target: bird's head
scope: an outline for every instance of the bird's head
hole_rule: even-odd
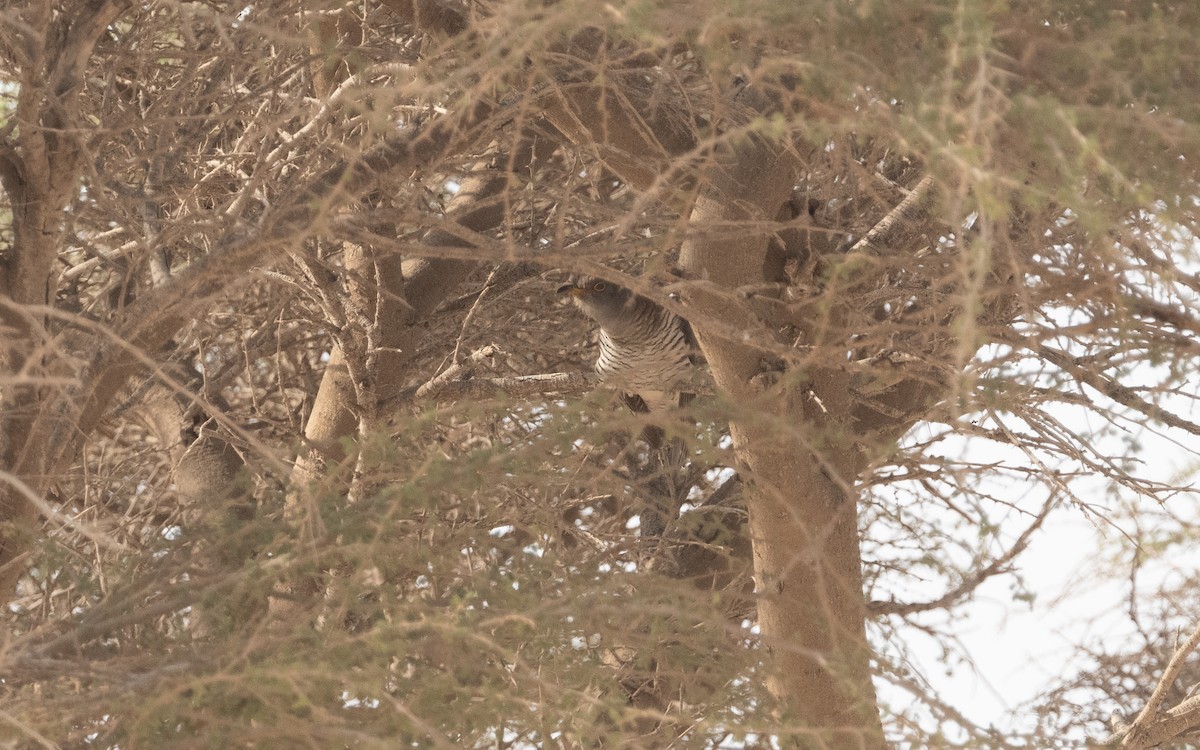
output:
[[[634,297],[629,290],[607,281],[588,276],[577,276],[571,278],[570,282],[558,288],[557,293],[560,295],[567,294],[582,311],[602,325],[618,317]]]

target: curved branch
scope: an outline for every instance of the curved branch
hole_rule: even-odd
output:
[[[875,600],[867,604],[868,613],[874,616],[895,615],[907,615],[951,606],[971,594],[976,588],[990,577],[1005,572],[1008,564],[1026,549],[1032,536],[1043,524],[1049,513],[1057,503],[1053,495],[1043,506],[1035,518],[1034,522],[1021,533],[1013,545],[1006,553],[995,559],[988,565],[967,578],[960,584],[936,599],[924,602],[909,603]]]
[[[344,160],[300,189],[290,192],[294,200],[273,216],[267,216],[255,232],[226,237],[212,253],[138,299],[112,333],[123,342],[120,346],[96,336],[97,353],[81,378],[82,387],[61,389],[39,406],[35,418],[23,433],[10,471],[28,484],[36,496],[65,463],[75,458],[125,381],[145,365],[136,352],[156,352],[214,298],[247,281],[250,271],[269,264],[289,248],[320,229],[323,218],[374,185],[379,175],[403,169],[412,171],[438,158],[448,150],[474,141],[493,107],[481,102],[465,115],[447,115],[427,121],[426,126],[393,138],[360,156]],[[0,539],[0,591],[13,592],[23,567],[12,564],[27,550],[30,536],[13,533]],[[32,505],[8,488],[0,488],[0,502],[9,506],[2,520],[19,529],[38,516]]]
[[[1071,357],[1063,352],[1044,345],[1035,348],[1035,352],[1076,379],[1080,383],[1088,385],[1119,404],[1138,412],[1151,419],[1160,421],[1168,426],[1177,428],[1200,436],[1200,424],[1184,419],[1137,396],[1133,389],[1116,382],[1101,374],[1081,366]]]
[[[414,394],[416,398],[443,399],[456,399],[465,398],[476,400],[491,398],[502,394],[514,397],[521,397],[556,394],[561,395],[577,395],[594,389],[597,384],[597,377],[591,372],[550,373],[494,378],[471,378],[468,371],[463,379],[434,379],[421,386]]]
[[[862,253],[873,254],[879,252],[879,247],[886,244],[891,239],[898,224],[904,220],[914,220],[921,212],[922,206],[933,184],[933,176],[925,175],[909,193],[909,194],[881,219],[859,240],[852,246],[847,254]]]

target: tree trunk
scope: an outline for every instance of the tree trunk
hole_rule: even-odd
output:
[[[836,416],[846,414],[846,399],[827,399],[822,408],[815,408],[805,392],[786,382],[770,383],[775,373],[763,372],[764,352],[706,329],[704,320],[719,320],[745,331],[762,327],[754,315],[742,306],[731,288],[767,281],[770,222],[791,194],[796,166],[785,152],[751,136],[721,155],[707,173],[691,217],[695,227],[718,227],[733,222],[764,222],[764,230],[733,237],[719,231],[684,244],[680,264],[690,277],[714,281],[719,287],[684,291],[684,302],[699,313],[694,320],[698,339],[720,390],[741,407],[732,412],[731,431],[748,486],[746,495],[758,599],[758,622],[763,642],[772,657],[767,685],[787,716],[795,717],[811,732],[797,736],[800,746],[831,748],[880,747],[883,740],[869,664],[854,482],[864,463]],[[830,382],[829,393],[845,393],[844,383]]]
[[[851,487],[854,476],[838,475],[825,457],[792,440],[781,440],[779,431],[734,423],[734,446],[750,480],[747,500],[758,600],[758,625],[773,662],[767,686],[787,710],[815,733],[814,747],[843,748],[881,747],[881,732],[870,673],[857,522],[856,494]]]
[[[53,301],[52,271],[62,240],[63,211],[75,195],[85,159],[80,140],[78,101],[83,71],[101,34],[125,9],[127,1],[94,2],[75,16],[55,17],[48,4],[13,13],[41,42],[33,53],[11,121],[23,123],[15,137],[6,132],[0,139],[0,181],[11,205],[13,241],[0,262],[0,329],[9,340],[0,347],[0,369],[19,375],[17,384],[6,388],[0,406],[0,467],[17,477],[0,486],[0,601],[10,596],[22,570],[20,559],[37,533],[37,512],[12,482],[19,481],[40,495],[51,467],[35,436],[48,386],[38,384],[38,378],[56,374],[72,377],[71,364],[51,356],[44,319],[22,307],[47,305]],[[68,372],[50,372],[51,366]]]

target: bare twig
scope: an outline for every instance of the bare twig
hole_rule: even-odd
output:
[[[1052,496],[1043,506],[1033,521],[1021,534],[1008,550],[989,564],[968,577],[960,584],[936,599],[924,602],[906,603],[891,601],[873,601],[868,604],[868,611],[873,615],[906,615],[950,606],[957,603],[972,592],[987,579],[1005,571],[1009,563],[1019,555],[1027,546],[1033,534],[1041,527],[1051,511],[1057,503],[1057,496]]]
[[[1093,388],[1114,401],[1162,423],[1191,433],[1200,436],[1200,424],[1184,419],[1137,396],[1133,389],[1116,382],[1093,370],[1078,365],[1074,359],[1065,353],[1044,345],[1036,347],[1037,353],[1072,376],[1078,381]]]
[[[465,362],[460,360],[456,357],[451,365],[418,388],[413,395],[418,399],[428,398],[432,394],[439,393],[441,389],[453,383],[469,380],[474,377],[475,366],[489,362],[498,354],[504,353],[493,345],[487,345],[471,353]]]
[[[458,338],[457,338],[451,360],[455,364],[459,363],[459,357],[462,344],[469,326],[484,299],[492,288],[500,267],[498,266],[491,270],[481,290],[463,320]]]
[[[57,750],[61,747],[40,733],[32,726],[0,708],[0,719],[10,724],[22,733],[36,742],[42,747],[52,750]]]
[[[75,530],[99,546],[128,552],[128,546],[99,529],[80,520],[68,517],[56,509],[18,477],[4,470],[0,470],[0,481],[8,484],[29,502],[45,518],[64,527]]]

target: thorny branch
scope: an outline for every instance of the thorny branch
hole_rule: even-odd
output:
[[[1188,658],[1200,644],[1200,624],[1188,639],[1176,649],[1147,702],[1132,723],[1120,728],[1111,736],[1103,741],[1103,746],[1121,748],[1121,750],[1141,750],[1155,746],[1167,740],[1200,727],[1200,696],[1194,696],[1167,710],[1161,710],[1162,703]]]
[[[1195,435],[1200,435],[1200,425],[1153,404],[1137,396],[1133,389],[1123,385],[1086,366],[1082,366],[1071,357],[1064,352],[1043,345],[1037,347],[1037,352],[1044,358],[1072,376],[1079,382],[1090,386],[1114,401],[1138,412],[1149,418],[1160,421],[1169,426],[1184,430]]]
[[[978,586],[991,577],[1008,571],[1008,565],[1025,550],[1034,533],[1040,529],[1052,510],[1057,504],[1057,496],[1052,496],[1043,506],[1029,526],[1022,532],[1005,553],[994,559],[988,564],[966,578],[960,584],[936,599],[923,602],[870,601],[867,606],[869,612],[875,616],[890,615],[907,615],[952,606],[970,595]]]

